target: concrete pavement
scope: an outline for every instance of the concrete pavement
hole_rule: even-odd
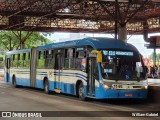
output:
[[[146,102],[132,101],[125,102],[120,100],[122,102],[117,101],[113,102],[114,101],[107,101],[92,100],[85,102],[80,100],[74,96],[65,95],[61,94],[53,94],[49,95],[45,94],[42,90],[33,89],[25,88],[15,88],[10,85],[6,84],[4,81],[0,81],[0,111],[114,111],[110,114],[113,114],[113,117],[107,117],[109,118],[103,117],[77,117],[76,119],[79,120],[83,119],[90,120],[98,119],[99,120],[105,120],[107,119],[112,120],[121,119],[126,120],[130,119],[132,120],[136,119],[143,120],[148,120],[151,118],[145,117],[146,118],[140,117],[141,118],[137,117],[136,118],[132,117],[131,118],[125,117],[114,117],[114,114],[118,113],[118,111],[160,111],[160,105],[158,105]],[[71,120],[76,118],[74,117],[68,117],[64,120],[70,119],[68,120]],[[0,118],[0,120],[2,119],[9,120],[7,119],[12,120],[11,118]],[[38,120],[45,119],[47,119],[45,118],[38,118]],[[58,117],[59,120],[63,119],[65,118]],[[157,119],[159,119],[155,117],[151,119]],[[89,112],[85,114],[91,114]],[[48,119],[52,119],[48,117],[46,118]],[[92,116],[96,116],[95,114]],[[19,119],[15,118],[15,120]],[[33,119],[35,118],[31,118],[29,119]]]

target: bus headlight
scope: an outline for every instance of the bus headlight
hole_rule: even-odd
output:
[[[144,89],[148,89],[148,86],[144,86]]]
[[[109,87],[107,84],[105,84],[102,86],[106,89],[110,88]]]

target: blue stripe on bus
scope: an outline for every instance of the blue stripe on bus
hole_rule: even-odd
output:
[[[42,73],[48,73],[46,72],[39,72]]]
[[[80,76],[76,76],[68,75],[59,75],[62,76],[68,76],[80,78],[85,81],[87,81],[87,80]],[[60,76],[58,75],[54,74],[57,76]]]
[[[16,73],[19,74],[29,74],[31,73],[27,73],[23,72],[25,73]]]
[[[76,75],[75,73],[70,74],[72,73],[66,74],[68,73],[65,74],[61,72],[62,73],[57,73],[59,72],[55,73],[54,74],[54,75],[59,76],[66,76],[77,77],[82,79],[86,81],[87,81],[87,77],[83,78],[85,77],[80,74]]]
[[[30,87],[30,80],[26,78],[16,78],[16,84],[19,85],[23,86]]]
[[[16,74],[30,74],[30,71],[16,71]],[[40,75],[48,75],[48,73],[46,72],[38,72],[35,74]]]
[[[80,75],[84,77],[87,77],[85,75],[78,73],[71,73],[65,72],[61,72],[60,73],[69,74],[75,74]],[[59,72],[53,72],[55,73],[59,73]]]
[[[44,89],[44,81],[42,80],[36,80],[36,88]]]
[[[73,84],[61,82],[60,85],[61,92],[64,93],[75,95],[76,95],[76,84]],[[50,91],[54,91],[54,89],[57,89],[59,84],[57,81],[49,81],[49,85]],[[85,93],[86,95],[86,89],[87,89],[85,85],[84,87],[85,91],[84,89]]]
[[[21,72],[19,73],[24,72],[31,72],[29,71],[18,71],[17,69],[17,72]]]
[[[48,73],[46,72],[40,72],[36,73],[36,75],[48,75]],[[18,70],[17,74],[30,74],[30,72],[26,73],[28,72],[19,72]]]
[[[58,75],[63,76],[67,76],[78,77],[82,78],[86,80],[87,77],[84,77],[80,75],[72,74],[66,74],[60,73],[56,73],[53,75],[60,76]]]
[[[48,73],[46,72],[37,72],[36,75],[46,75],[47,77]]]
[[[35,75],[47,75],[49,74],[38,73],[38,74]]]
[[[61,72],[54,72],[54,75],[64,74],[62,75],[66,74],[79,76],[86,78],[88,77],[82,74],[77,73],[73,73]]]
[[[68,83],[60,82],[60,83],[57,81],[50,81],[49,79],[49,89],[50,91],[54,91],[54,89],[56,89],[60,87],[62,93],[65,93],[75,95],[76,93],[76,85],[74,84],[70,85],[72,84]],[[37,79],[36,82],[36,88],[44,89],[44,82],[41,80]],[[71,87],[71,85],[73,88],[73,91]],[[59,85],[61,86],[58,86]]]

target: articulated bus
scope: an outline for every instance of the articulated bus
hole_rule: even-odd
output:
[[[123,41],[110,38],[102,38],[87,38],[71,41],[49,44],[44,46],[40,46],[36,48],[16,50],[14,51],[10,51],[6,53],[5,74],[5,79],[8,83],[12,84],[16,87],[19,86],[23,86],[44,89],[45,92],[48,93],[52,91],[58,93],[63,93],[70,94],[78,96],[81,100],[85,100],[87,98],[103,99],[132,98],[138,98],[142,99],[147,97],[147,92],[148,86],[146,73],[144,64],[142,59],[142,55],[138,51],[133,45],[123,42]]]

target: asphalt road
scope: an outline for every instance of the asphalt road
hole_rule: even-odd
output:
[[[69,112],[65,114],[73,114],[74,117],[62,117],[67,115],[60,113],[63,116],[56,117],[29,118],[32,119],[39,119],[37,120],[49,119],[53,120],[53,118],[55,119],[62,120],[68,120],[66,119],[73,120],[85,120],[83,119],[90,120],[108,120],[106,119],[113,120],[121,119],[126,120],[133,120],[137,119],[142,120],[151,120],[149,119],[155,120],[153,119],[157,120],[160,118],[156,117],[131,117],[129,118],[122,115],[122,117],[119,112],[124,111],[132,111],[130,112],[141,111],[145,112],[152,111],[160,111],[160,105],[147,102],[148,101],[126,100],[96,100],[80,101],[77,97],[68,95],[60,94],[54,94],[48,95],[43,92],[43,90],[32,89],[26,88],[15,88],[12,86],[7,84],[3,81],[1,79],[0,84],[0,111],[50,111],[54,113],[52,114],[57,114],[57,111],[73,111],[73,112]],[[95,111],[99,111],[106,112],[105,114],[111,114],[105,116],[112,116],[110,117],[98,116],[99,112],[95,112]],[[0,120],[12,120],[23,119],[21,118],[0,118]],[[82,113],[75,112],[76,111],[81,111]],[[23,118],[24,119],[28,120],[28,118]],[[106,111],[112,111],[108,113],[107,112]],[[118,117],[114,116],[118,114]],[[84,113],[85,110],[85,115]],[[90,117],[93,116],[95,117]]]

